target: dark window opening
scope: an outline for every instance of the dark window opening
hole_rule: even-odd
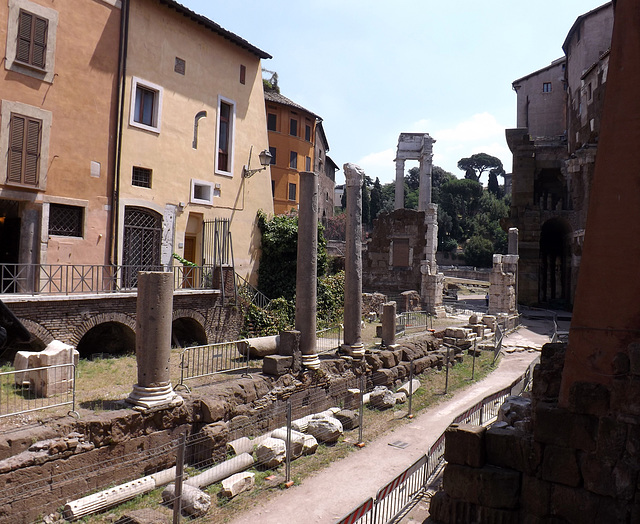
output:
[[[132,170],[132,185],[147,188],[151,188],[151,181],[152,171],[151,169],[135,166],[134,166]]]
[[[240,83],[244,85],[246,84],[246,66],[244,65],[240,65]]]
[[[231,124],[231,116],[232,112],[231,105],[221,102],[220,107],[219,141],[218,160],[218,169],[226,172],[230,171],[229,161]]]
[[[305,140],[307,141],[311,141],[311,126],[307,125],[305,125]]]
[[[276,114],[270,113],[268,113],[267,118],[267,129],[271,131],[276,131],[277,122],[277,118]]]
[[[297,120],[293,119],[290,119],[290,135],[293,136],[297,136],[297,124],[298,124]]]
[[[84,208],[83,207],[58,204],[50,204],[49,217],[49,234],[74,237],[82,237]]]
[[[269,149],[270,155],[271,153],[271,158],[270,163],[271,165],[275,165],[276,163],[276,158],[277,152],[275,147],[271,147],[270,145]]]
[[[134,121],[151,127],[155,127],[156,99],[157,92],[139,85],[136,88],[135,108]]]
[[[296,190],[297,188],[295,183],[289,183],[288,186],[289,193],[288,198],[291,202],[296,200]]]
[[[186,62],[185,60],[175,56],[175,60],[174,71],[179,74],[184,75],[185,75],[186,71]]]
[[[291,151],[290,154],[290,165],[289,163],[290,168],[297,169],[297,154],[295,151]]]

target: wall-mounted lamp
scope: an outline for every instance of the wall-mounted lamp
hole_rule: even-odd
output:
[[[250,150],[249,160],[247,166],[243,166],[243,178],[249,178],[259,171],[265,170],[267,166],[271,164],[272,155],[267,149],[263,150],[259,155],[259,159],[262,166],[261,168],[253,169],[250,168],[250,164],[252,151],[252,146]]]

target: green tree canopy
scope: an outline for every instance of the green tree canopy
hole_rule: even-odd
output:
[[[504,176],[504,171],[502,163],[497,157],[494,157],[485,153],[478,153],[467,158],[463,158],[457,162],[458,168],[465,172],[465,178],[479,182],[482,174],[486,171],[491,171],[495,170],[493,174]]]

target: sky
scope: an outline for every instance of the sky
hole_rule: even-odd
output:
[[[349,162],[360,165],[367,175],[385,184],[395,179],[395,155],[399,134],[403,132],[425,132],[435,139],[433,163],[461,178],[465,174],[456,167],[459,159],[483,152],[500,158],[507,172],[511,172],[511,155],[505,140],[505,129],[516,127],[516,95],[511,86],[513,81],[544,67],[563,55],[562,44],[577,17],[603,4],[605,0],[538,0],[532,3],[513,0],[319,0],[179,0],[183,5],[203,15],[273,56],[262,62],[262,68],[277,72],[281,94],[321,117],[330,148],[329,155],[341,169],[335,183],[343,183],[342,165]],[[419,163],[407,161],[407,170]]]

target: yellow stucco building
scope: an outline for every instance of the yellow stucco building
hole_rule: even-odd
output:
[[[251,168],[260,167],[257,155],[268,147],[260,60],[271,56],[217,24],[173,1],[141,0],[129,4],[126,31],[129,36],[124,73],[122,128],[117,186],[116,257],[119,263],[131,266],[170,264],[173,252],[196,264],[212,264],[227,241],[232,238],[234,267],[240,275],[252,280],[259,256],[260,236],[257,227],[257,210],[273,213],[269,168],[250,177],[242,176],[252,151]]]

